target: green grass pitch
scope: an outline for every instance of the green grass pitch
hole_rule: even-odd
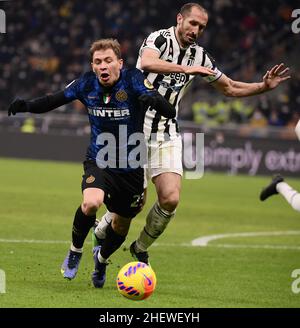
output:
[[[155,245],[150,249],[151,263],[157,275],[157,289],[148,300],[137,302],[126,300],[116,290],[116,276],[119,269],[132,259],[126,247],[134,240],[144,223],[144,217],[155,199],[154,187],[150,184],[147,203],[143,212],[134,219],[128,236],[123,246],[113,256],[107,270],[107,280],[103,289],[97,290],[93,288],[90,277],[93,266],[90,237],[88,238],[78,275],[73,281],[66,281],[62,277],[59,269],[69,247],[74,212],[81,201],[81,182],[82,168],[80,164],[22,160],[0,159],[0,268],[6,274],[6,293],[0,293],[0,308],[15,307],[66,307],[129,308],[138,307],[147,308],[196,307],[300,307],[300,295],[292,292],[291,286],[295,278],[291,277],[292,271],[300,268],[300,215],[291,209],[281,196],[275,196],[262,204],[257,198],[262,187],[269,182],[269,177],[230,176],[219,174],[205,174],[201,180],[183,180],[181,202],[175,218]],[[230,236],[210,241],[207,247],[191,246],[191,241],[200,237],[221,234],[242,233],[247,232],[257,233],[268,232],[280,232],[273,235]],[[300,188],[300,179],[288,179],[291,185]]]

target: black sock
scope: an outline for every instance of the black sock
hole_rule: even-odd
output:
[[[96,217],[96,215],[90,216],[85,215],[82,211],[81,207],[80,205],[75,214],[72,230],[72,242],[75,248],[82,248],[86,237],[88,235],[90,228],[94,225]]]
[[[101,256],[105,259],[108,259],[122,244],[126,238],[126,236],[122,236],[118,234],[115,232],[110,224],[107,228],[106,231],[106,237],[100,251]]]

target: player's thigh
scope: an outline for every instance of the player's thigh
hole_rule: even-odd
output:
[[[182,176],[183,172],[182,163],[182,143],[181,136],[173,140],[163,141],[159,142],[155,141],[148,142],[148,164],[146,172],[146,179],[152,179],[164,173],[173,173]],[[146,182],[144,185],[146,186]]]
[[[91,215],[95,214],[95,211],[103,204],[106,191],[106,176],[104,171],[98,168],[94,161],[86,161],[83,163],[84,169],[84,174],[82,178],[82,182],[81,186],[82,190],[83,198],[82,208],[84,212],[88,212]]]
[[[136,216],[140,211],[143,205],[144,197],[144,188],[143,184],[144,174],[144,169],[137,169],[132,171],[124,173],[119,172],[115,172],[111,174],[110,181],[110,189],[106,198],[105,204],[106,204],[108,210],[126,218],[132,218]]]

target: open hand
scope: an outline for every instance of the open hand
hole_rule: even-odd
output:
[[[264,75],[263,80],[266,90],[274,89],[275,88],[281,83],[291,78],[291,77],[288,73],[290,68],[286,67],[282,62],[280,65],[276,65],[273,67]]]

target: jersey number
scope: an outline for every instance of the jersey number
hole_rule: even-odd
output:
[[[130,207],[137,208],[135,207],[140,207],[142,203],[144,197],[144,193],[140,195],[134,195],[133,197],[134,201],[131,203]]]

